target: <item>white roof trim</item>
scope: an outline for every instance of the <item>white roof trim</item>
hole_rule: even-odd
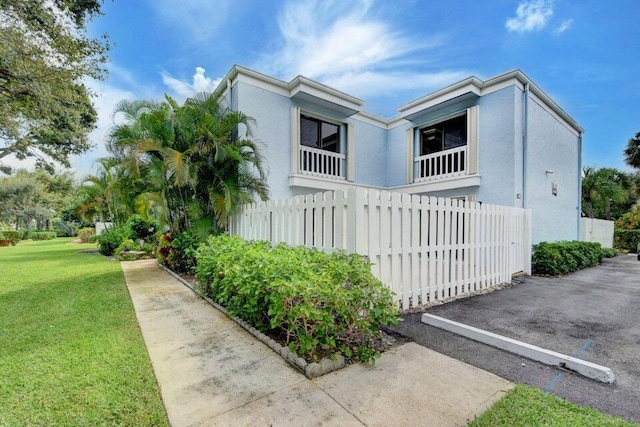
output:
[[[513,85],[522,90],[528,83],[530,92],[534,95],[559,118],[565,122],[579,134],[584,132],[583,128],[565,112],[562,108],[519,69],[512,70],[484,81],[473,76],[410,102],[398,108],[399,115],[388,119],[361,110],[364,101],[332,88],[302,76],[298,76],[289,82],[283,81],[238,65],[234,65],[214,91],[214,95],[222,97],[229,79],[233,84],[240,80],[291,98],[300,93],[310,95],[323,101],[335,104],[345,109],[356,112],[356,118],[383,128],[390,129],[406,123],[406,117],[465,94],[471,93],[482,96]]]

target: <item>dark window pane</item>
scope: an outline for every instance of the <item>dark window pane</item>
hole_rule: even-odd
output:
[[[454,118],[423,129],[420,136],[420,155],[426,155],[466,145],[467,141],[466,114]]]
[[[321,130],[322,142],[321,148],[325,150],[335,152],[339,152],[339,126],[330,123],[322,122],[321,126]]]
[[[319,143],[319,130],[318,121],[309,118],[301,115],[300,124],[300,141],[301,145],[317,148],[320,148]]]

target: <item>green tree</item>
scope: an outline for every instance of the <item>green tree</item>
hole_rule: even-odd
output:
[[[90,175],[85,178],[79,189],[79,202],[76,208],[76,212],[82,220],[87,222],[104,221],[113,222],[117,225],[122,225],[133,212],[133,205],[134,195],[127,179],[125,166],[115,159],[111,158],[99,160],[99,169],[96,175]]]
[[[117,111],[123,113],[127,120],[125,124],[115,127],[112,132],[109,147],[114,156],[127,168],[132,188],[138,188],[137,205],[154,211],[158,219],[164,219],[174,230],[183,231],[192,227],[194,222],[209,223],[211,227],[223,228],[227,226],[229,217],[240,205],[253,200],[256,195],[263,199],[268,197],[263,161],[256,143],[251,140],[253,120],[242,113],[232,111],[219,105],[216,99],[210,94],[202,94],[187,100],[182,106],[167,95],[165,102],[155,103],[140,101],[124,101],[119,104]],[[246,130],[247,137],[237,138],[240,127]]]
[[[6,156],[13,155],[20,159],[35,157],[38,166],[46,168],[52,172],[55,161],[69,168],[69,155],[84,153],[91,146],[87,136],[93,128],[97,117],[90,99],[90,92],[83,82],[86,78],[102,79],[106,73],[102,66],[106,59],[106,52],[110,49],[105,37],[101,39],[88,38],[85,34],[85,23],[100,12],[101,0],[0,0],[0,167],[7,174],[11,170],[1,162]]]
[[[50,220],[64,210],[71,202],[75,186],[72,175],[67,173],[54,175],[39,170],[35,171],[28,171],[21,169],[14,174],[0,179],[0,221],[14,223],[16,227],[23,226],[30,229],[32,220],[36,221],[38,229],[50,229]]]
[[[629,166],[640,169],[640,132],[637,132],[633,138],[629,139],[626,149],[624,151],[625,157],[625,161]]]
[[[611,220],[612,216],[612,205],[615,203],[623,203],[627,201],[629,197],[629,193],[627,189],[629,185],[629,177],[625,174],[614,168],[603,168],[597,169],[593,167],[587,166],[583,168],[582,193],[582,210],[591,218],[597,217]]]

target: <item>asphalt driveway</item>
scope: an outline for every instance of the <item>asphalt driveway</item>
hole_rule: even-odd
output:
[[[582,405],[594,407],[607,413],[640,423],[640,264],[635,255],[621,255],[615,258],[604,260],[601,265],[559,278],[526,277],[520,279],[521,283],[507,289],[461,300],[429,309],[429,313],[609,367],[613,370],[617,380],[612,384],[603,384],[574,373],[550,367],[473,341],[421,323],[421,313],[404,315],[405,321],[393,330],[419,344],[494,373],[509,380],[532,385]]]

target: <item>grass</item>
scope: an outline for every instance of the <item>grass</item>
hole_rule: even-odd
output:
[[[72,244],[68,238],[46,241],[24,241],[13,247],[0,247],[0,426],[42,425],[114,425],[159,426],[168,425],[158,388],[136,319],[119,263],[94,254],[78,253],[81,249],[95,248],[95,244]]]
[[[492,426],[490,427],[505,426],[513,427],[522,426],[555,426],[559,427],[588,426],[607,427],[640,426],[640,424],[631,423],[602,413],[592,408],[582,407],[560,398],[544,392],[536,388],[518,384],[514,389],[510,391],[481,416],[467,425],[471,427]]]

